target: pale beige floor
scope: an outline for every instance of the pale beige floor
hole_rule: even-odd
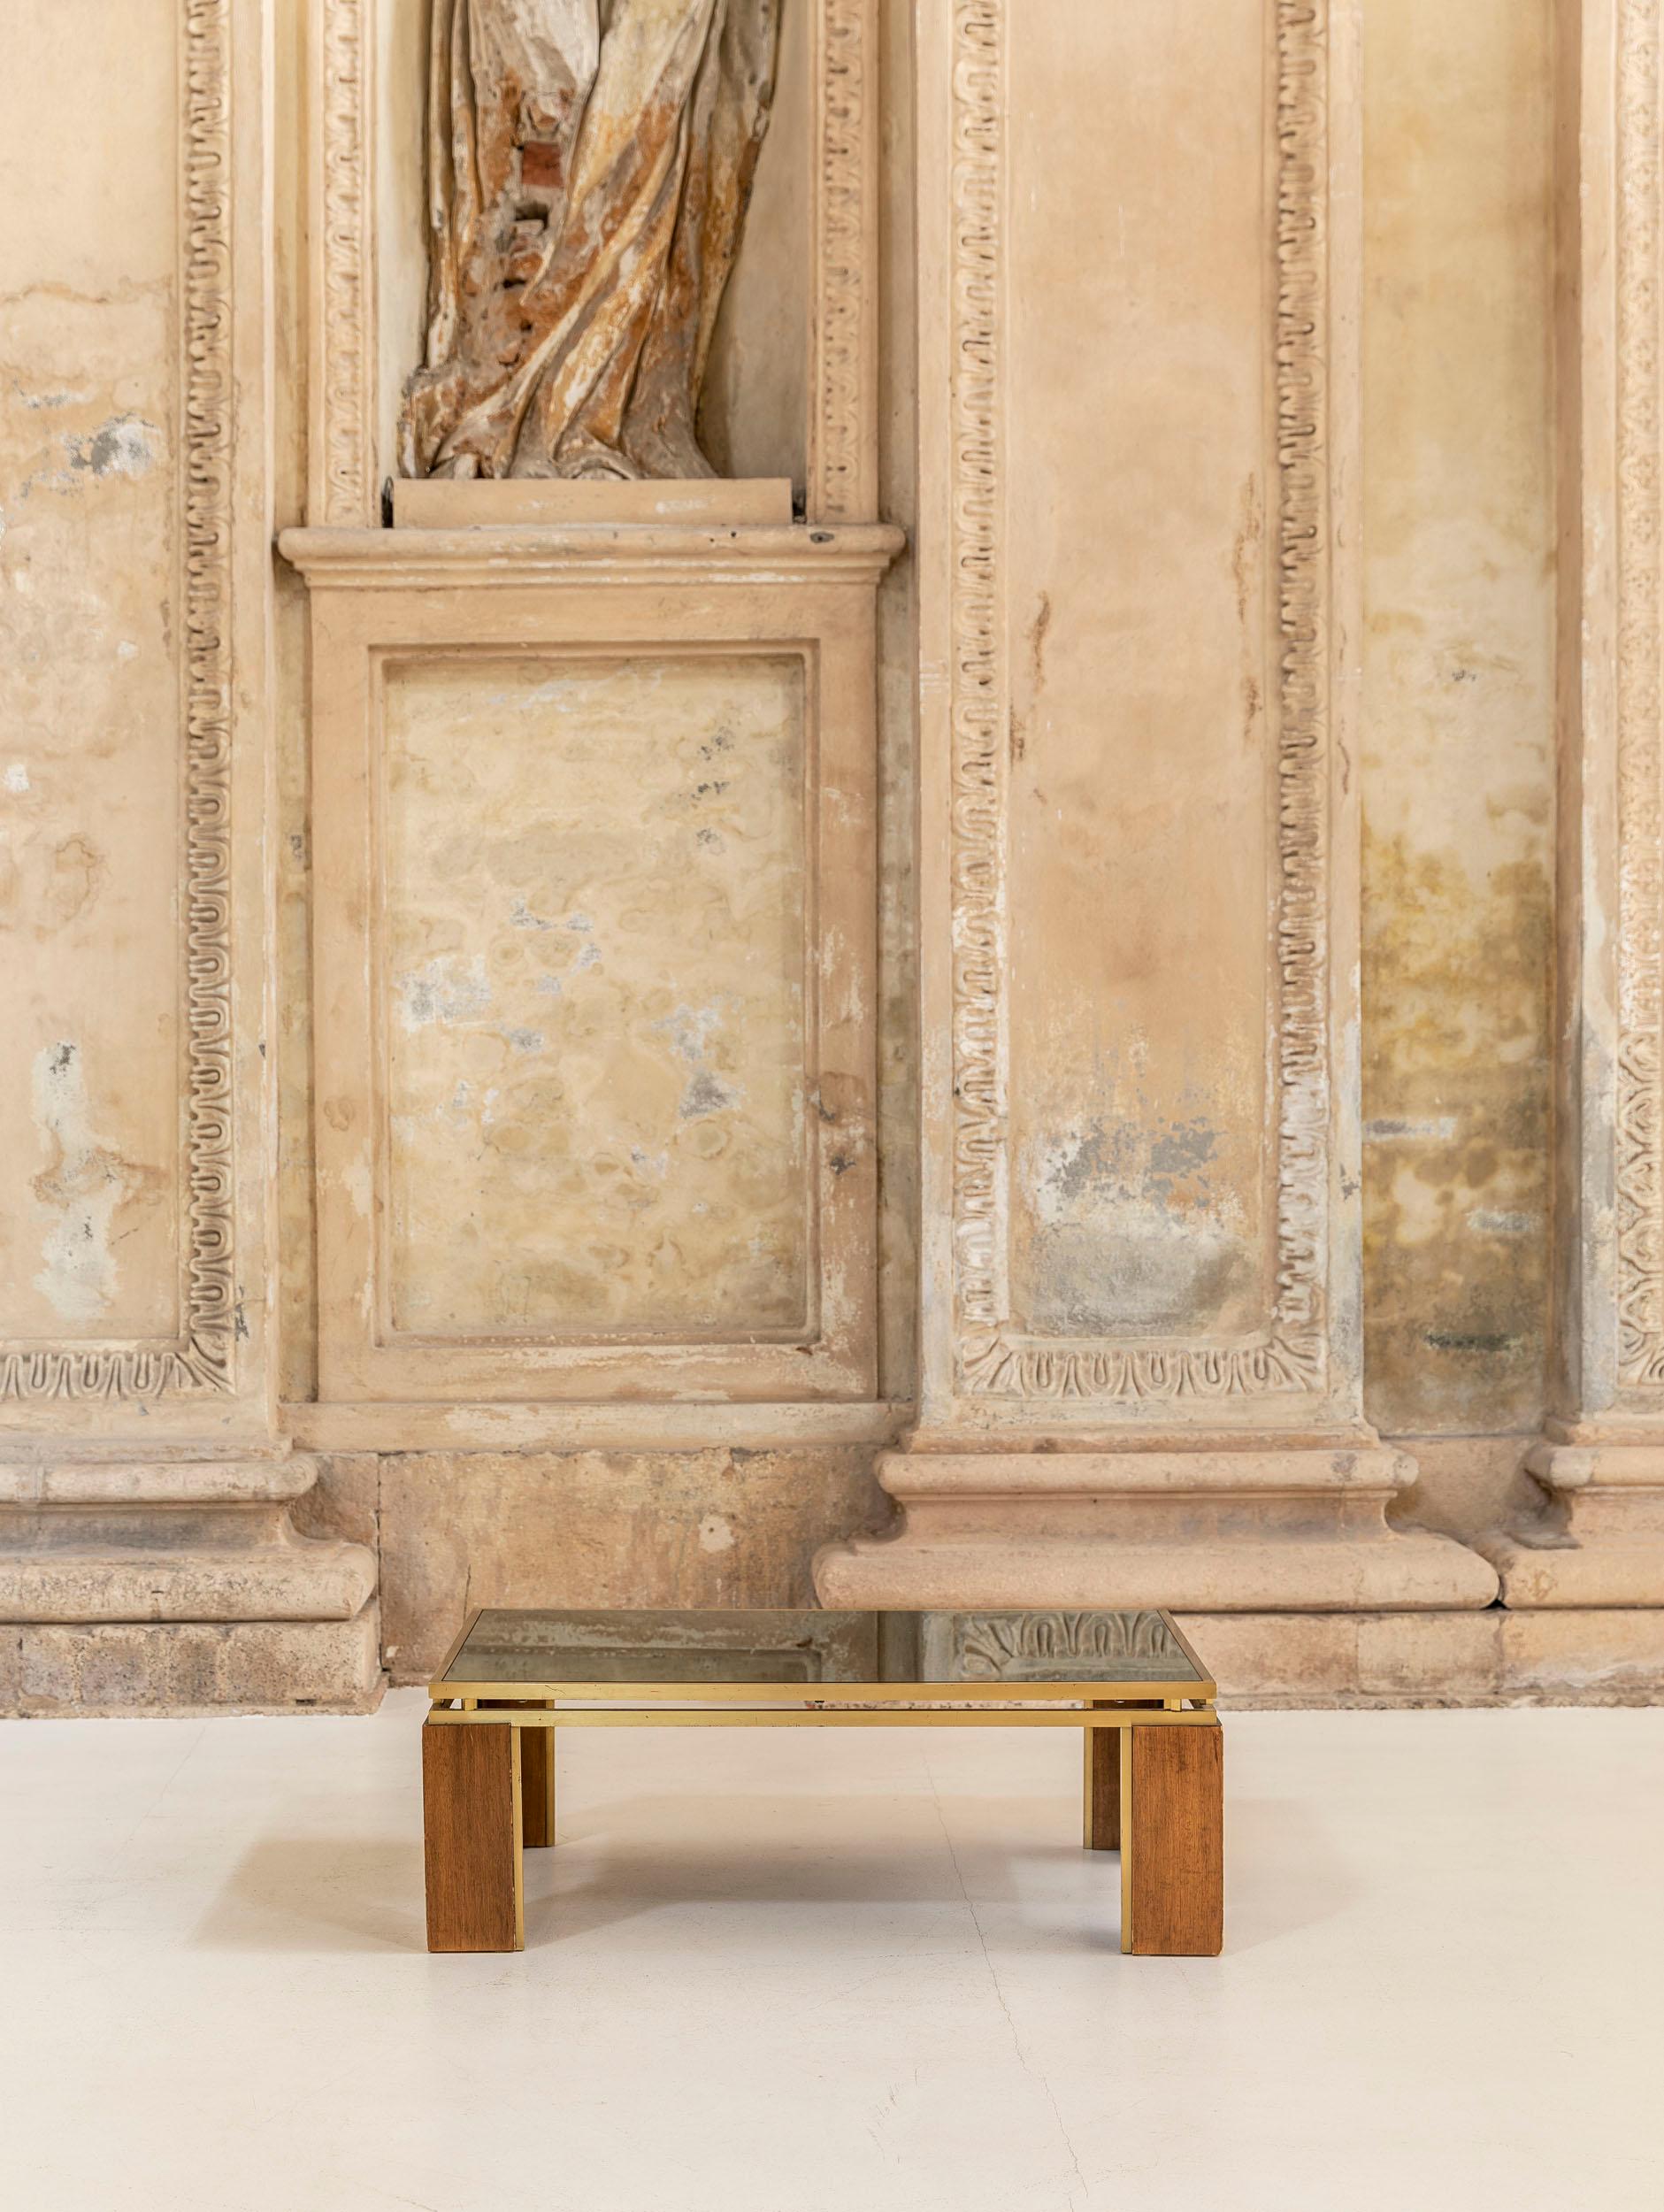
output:
[[[1075,1737],[991,1731],[587,1733],[561,1749],[566,1843],[529,1861],[528,1951],[522,1957],[429,1959],[421,1947],[417,1694],[395,1694],[376,1719],[17,1724],[0,1731],[0,2205],[37,2212],[1058,2212],[1149,2207],[1151,2212],[1660,2212],[1664,2186],[1664,1711],[1236,1716],[1230,1720],[1229,1953],[1218,1962],[1141,1962],[1118,1955],[1116,1864],[1078,1852]]]

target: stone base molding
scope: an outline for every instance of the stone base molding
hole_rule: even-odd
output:
[[[317,1482],[317,1462],[302,1456],[165,1462],[30,1463],[0,1467],[0,1712],[35,1714],[367,1709],[380,1694],[376,1556],[364,1545],[298,1535],[291,1514]]]
[[[1368,1448],[1002,1454],[917,1451],[882,1455],[879,1480],[902,1509],[900,1534],[829,1547],[816,1563],[817,1590],[826,1606],[1165,1606],[1177,1610],[1346,1610],[1488,1607],[1497,1596],[1497,1574],[1486,1561],[1448,1537],[1389,1525],[1386,1507],[1415,1478],[1414,1462],[1393,1449]]]
[[[1654,1607],[1664,1594],[1664,1439],[1653,1444],[1539,1444],[1527,1457],[1526,1467],[1546,1494],[1546,1509],[1540,1522],[1484,1538],[1480,1547],[1499,1571],[1505,1603],[1514,1609]]]
[[[1180,1624],[1219,1682],[1223,1703],[1262,1708],[1647,1705],[1664,1698],[1664,1609],[1519,1612],[1496,1606],[1476,1611],[1180,1613]]]

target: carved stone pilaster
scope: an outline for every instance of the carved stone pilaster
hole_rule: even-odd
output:
[[[233,283],[232,250],[236,189],[231,130],[234,41],[228,0],[181,0],[179,133],[181,185],[176,345],[180,403],[179,481],[182,619],[177,626],[181,818],[177,972],[184,1013],[180,1075],[182,1224],[179,1325],[173,1336],[114,1342],[106,1337],[0,1340],[0,1404],[31,1427],[97,1421],[114,1404],[199,1404],[231,1394],[238,1386],[235,1323],[237,1217],[232,953],[234,910],[232,732],[234,706],[233,606],[237,297]],[[55,1048],[67,1071],[77,1047]]]
[[[1659,1606],[1664,1599],[1664,10],[1660,0],[1583,0],[1561,9],[1560,81],[1568,87],[1560,137],[1561,663],[1560,1157],[1556,1416],[1527,1464],[1545,1494],[1540,1517],[1487,1544],[1510,1607]]]
[[[1015,0],[932,0],[919,18],[919,188],[923,343],[921,534],[924,1171],[923,1405],[911,1447],[880,1462],[902,1532],[823,1554],[817,1580],[826,1603],[1353,1608],[1489,1603],[1494,1572],[1454,1542],[1394,1529],[1385,1511],[1414,1466],[1380,1446],[1361,1417],[1357,1023],[1358,294],[1361,107],[1356,0],[1261,0],[1203,53],[1173,12],[1081,12],[1063,32],[1031,24]],[[1116,250],[1068,273],[1077,316],[1042,341],[1023,303],[1055,295],[1080,207],[1120,207]],[[1172,113],[1207,137],[1218,198],[1169,227]],[[1081,128],[1068,83],[1082,72],[1119,92]]]

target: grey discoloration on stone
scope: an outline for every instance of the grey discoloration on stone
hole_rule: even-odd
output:
[[[1028,1287],[1030,1324],[1039,1333],[1083,1335],[1252,1325],[1259,1278],[1235,1198],[1215,1178],[1222,1134],[1210,1119],[1200,1114],[1155,1127],[1097,1121],[1028,1149],[1022,1171],[1029,1197],[1023,1242],[1028,1256],[1019,1273]]]
[[[684,1093],[679,1111],[682,1119],[690,1120],[725,1110],[739,1102],[740,1094],[724,1084],[709,1071],[702,1071],[693,1078]]]
[[[164,448],[163,434],[155,426],[131,415],[112,419],[88,435],[65,441],[70,469],[101,478],[113,474],[136,480],[155,467]]]
[[[40,1247],[43,1264],[34,1285],[65,1322],[96,1321],[109,1309],[118,1286],[115,1222],[123,1210],[155,1200],[160,1178],[114,1153],[96,1133],[82,1052],[77,1043],[61,1041],[42,1048],[35,1057],[34,1073],[35,1120],[50,1162],[32,1181],[36,1205],[50,1221]]]
[[[0,1633],[0,1712],[39,1717],[91,1717],[102,1715],[164,1715],[219,1711],[360,1712],[373,1709],[381,1694],[377,1609],[372,1601],[354,1620],[338,1622],[144,1623],[25,1626]]]
[[[477,1018],[490,1010],[491,995],[484,954],[441,956],[433,959],[423,969],[399,976],[396,986],[406,1025],[413,1028],[437,1023],[464,1022]]]

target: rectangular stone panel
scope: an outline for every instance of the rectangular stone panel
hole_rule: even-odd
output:
[[[806,844],[809,741],[803,661],[795,655],[681,650],[661,654],[476,656],[389,661],[383,672],[383,906],[381,1001],[387,1082],[385,1272],[393,1334],[439,1338],[802,1335],[811,1322],[806,1068],[810,889]]]
[[[945,0],[920,10],[921,261],[945,273],[923,305],[923,373],[947,404],[922,419],[921,716],[927,802],[947,824],[944,851],[925,848],[925,1034],[949,1038],[951,1052],[924,1064],[931,1178],[952,1229],[928,1253],[941,1296],[925,1298],[925,1399],[1018,1427],[1036,1403],[1082,1429],[1108,1415],[1159,1425],[1215,1411],[1268,1428],[1355,1402],[1355,793],[1350,775],[1355,659],[1357,17],[1353,0],[1193,0],[1193,4]]]
[[[280,541],[311,593],[319,1396],[329,1403],[870,1399],[876,1382],[874,590],[899,541],[889,528],[728,528],[292,531]]]
[[[1007,852],[1009,915],[1010,1317],[1028,1334],[1067,1339],[1249,1332],[1269,1320],[1266,1117],[1271,771],[1278,700],[1268,591],[1273,230],[1271,10],[1238,0],[1154,8],[1146,0],[1022,6],[1008,35],[1009,159],[1005,491],[1010,700]]]
[[[135,0],[122,14],[119,68],[88,66],[112,39],[111,12],[96,0],[65,0],[49,8],[9,10],[0,95],[0,1336],[29,1353],[176,1337],[180,1328],[179,899],[181,836],[180,173],[179,0]],[[50,1365],[15,1370],[39,1383],[59,1379]]]

